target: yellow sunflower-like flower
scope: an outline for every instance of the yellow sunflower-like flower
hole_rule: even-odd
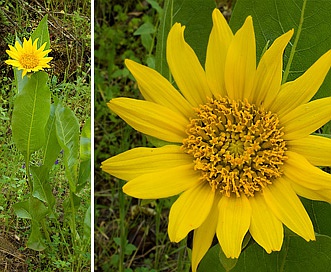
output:
[[[22,78],[29,72],[35,72],[41,70],[44,68],[50,68],[48,62],[52,60],[52,57],[45,57],[52,49],[44,50],[46,46],[46,41],[39,49],[37,46],[38,38],[33,41],[32,43],[32,39],[26,40],[25,37],[22,46],[17,40],[14,46],[9,45],[10,50],[6,50],[7,54],[13,59],[6,60],[5,63],[11,65],[19,70],[23,70],[22,73]]]
[[[283,224],[306,240],[315,240],[314,230],[311,221],[300,200],[298,195],[311,199],[331,202],[331,176],[316,166],[331,166],[331,139],[311,134],[331,119],[331,97],[310,101],[321,85],[331,65],[331,50],[324,54],[301,76],[295,80],[282,85],[282,59],[284,50],[293,35],[293,29],[276,39],[262,57],[257,67],[255,37],[252,18],[248,17],[241,28],[234,35],[219,10],[214,10],[213,15],[213,25],[207,49],[205,70],[200,64],[194,52],[184,39],[184,27],[177,23],[172,27],[167,40],[167,61],[180,93],[156,71],[127,59],[126,65],[136,79],[145,101],[126,98],[114,98],[107,105],[131,126],[141,132],[170,143],[160,148],[136,148],[113,157],[101,163],[103,170],[121,179],[129,181],[122,187],[125,193],[136,198],[151,199],[163,198],[180,194],[170,210],[168,232],[171,241],[177,242],[185,238],[190,231],[194,230],[192,257],[192,270],[196,271],[198,264],[211,245],[215,234],[227,258],[239,258],[244,236],[248,231],[257,243],[269,253],[280,250],[283,242]]]

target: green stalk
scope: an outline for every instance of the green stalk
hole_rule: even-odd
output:
[[[186,247],[187,242],[187,238],[186,238],[182,240],[181,241],[179,245],[180,250],[179,251],[177,265],[177,271],[183,271],[183,267],[181,266],[183,266],[182,261],[184,259],[184,255]]]
[[[119,209],[120,217],[120,241],[119,260],[119,272],[124,272],[124,257],[126,241],[125,226],[125,201],[124,194],[122,190],[122,185],[123,187],[124,183],[123,181],[120,181],[119,200],[119,205],[120,211]]]
[[[70,192],[70,196],[71,212],[71,234],[73,249],[73,255],[74,261],[72,265],[72,271],[74,271],[74,269],[73,269],[76,262],[78,256],[77,255],[74,251],[76,250],[76,235],[77,237],[76,228],[75,211],[74,203],[73,194],[74,193]]]
[[[283,76],[282,83],[283,84],[285,83],[288,77],[290,69],[294,56],[296,49],[300,36],[304,19],[304,13],[306,6],[306,4],[307,0],[304,0],[303,3],[300,20],[294,42],[292,47],[287,65]]]
[[[30,155],[27,155],[27,157],[25,161],[26,172],[27,178],[27,185],[30,191],[30,195],[31,193],[32,195],[33,187],[30,175],[30,169],[29,165],[30,159]]]
[[[155,245],[156,250],[155,257],[155,263],[154,268],[157,269],[159,264],[160,256],[159,240],[160,230],[160,223],[161,219],[160,215],[162,210],[163,205],[163,201],[162,200],[157,204],[156,208],[155,225],[156,247]]]
[[[68,255],[72,255],[71,254],[70,250],[66,242],[66,240],[62,231],[62,229],[58,220],[54,213],[52,211],[52,213],[54,216],[56,226],[59,232],[63,242],[66,247]],[[63,255],[64,255],[63,251],[62,254]]]

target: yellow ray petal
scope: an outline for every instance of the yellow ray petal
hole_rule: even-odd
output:
[[[214,202],[209,214],[206,219],[201,225],[201,226],[194,231],[193,241],[192,256],[192,272],[196,272],[199,263],[208,250],[212,244],[213,239],[215,235],[218,218],[218,203],[220,199],[217,195],[215,195]]]
[[[308,161],[314,165],[319,166],[331,166],[331,139],[325,137],[314,135],[309,135],[309,136],[302,138],[286,142],[289,149],[290,150],[304,156]]]
[[[152,148],[140,147],[129,150],[118,155],[112,157],[102,162],[102,170],[118,178],[125,180],[130,180],[144,174],[148,173],[155,172],[182,165],[186,165],[192,163],[192,158],[190,155],[186,154],[181,151],[179,146],[173,145],[168,145],[158,148]]]
[[[127,98],[114,98],[107,104],[110,109],[117,114],[132,127],[141,132],[165,141],[181,143],[186,136],[185,130],[188,123],[188,120],[181,115],[161,105],[152,102]]]
[[[11,50],[6,50],[6,53],[12,58],[17,60],[19,57],[19,55],[17,51],[12,49],[14,48],[11,46],[10,47]]]
[[[299,195],[305,198],[318,201],[323,201],[331,203],[331,189],[329,190],[312,190],[300,185],[300,184],[293,182],[289,179],[289,181],[294,191]]]
[[[213,94],[217,97],[219,95],[226,96],[226,92],[225,88],[224,79],[225,61],[228,49],[231,41],[233,37],[233,33],[224,17],[218,9],[215,9],[212,14],[213,26],[209,39],[207,50],[205,67],[207,80],[211,90]]]
[[[288,158],[284,165],[284,175],[290,179],[294,182],[300,185],[313,190],[331,190],[331,175],[321,170],[321,169],[310,164],[305,157],[294,152],[288,151],[287,150],[286,154]]]
[[[270,210],[261,194],[257,193],[254,197],[248,198],[252,208],[252,213],[251,222],[249,230],[252,236],[257,243],[265,249],[267,253],[271,253],[273,251],[279,251],[281,248],[283,240],[283,228],[282,224],[274,215]]]
[[[279,178],[272,184],[263,189],[263,193],[265,200],[267,204],[270,209],[278,219],[282,222],[290,229],[302,237],[307,241],[311,240],[315,240],[315,238],[313,226],[309,217],[298,197],[295,193],[290,184],[290,183],[282,178]]]
[[[201,226],[201,225],[206,219],[208,215],[213,204],[214,197],[214,193],[209,185],[203,182],[197,186],[186,191],[180,195],[180,196],[172,206],[169,214],[168,233],[171,241],[178,242],[184,238],[188,233],[188,232]]]
[[[184,32],[185,26],[182,27],[179,23],[175,23],[169,33],[167,41],[167,59],[170,70],[175,80],[177,85],[188,102],[195,107],[206,102],[206,98],[211,96],[205,73],[199,61],[192,48],[184,41]]]
[[[252,213],[250,204],[246,196],[242,193],[241,197],[222,197],[220,201],[218,206],[219,212],[219,219],[216,231],[218,239],[223,251],[227,258],[238,258],[240,254],[241,250],[242,244],[243,239],[249,228],[251,216],[251,212]]]
[[[187,101],[164,77],[154,70],[148,67],[135,62],[130,60],[125,60],[126,65],[137,81],[140,90],[145,99],[147,100],[164,106],[187,117],[192,116],[193,112],[193,108]]]
[[[271,111],[277,112],[281,115],[285,115],[300,105],[308,102],[314,95],[318,90],[323,83],[324,79],[328,72],[331,65],[331,50],[323,55],[301,76],[295,80],[291,82],[289,82],[282,86],[281,90],[277,98],[271,106]]]
[[[237,32],[234,36],[229,47],[226,59],[225,68],[225,84],[229,98],[237,100],[240,99],[249,98],[252,90],[256,69],[256,50],[254,30],[253,26],[252,17],[248,16],[244,24]]]
[[[32,44],[32,39],[31,38],[28,40],[31,40],[32,47],[34,47],[37,51],[37,43],[39,39],[40,38],[36,38]]]
[[[22,51],[23,49],[22,45],[18,42],[20,41],[16,41],[15,43],[15,47],[17,50],[18,51]],[[24,40],[26,41],[25,37]]]
[[[9,59],[11,60],[6,60],[5,63],[9,65],[11,65],[15,67],[19,67],[20,65],[19,61],[15,60],[13,60]]]
[[[258,105],[263,104],[266,109],[272,104],[280,89],[282,77],[283,59],[283,53],[294,32],[292,29],[275,40],[269,49],[265,52],[260,61],[257,69],[254,84],[253,91],[251,95],[250,101]]]
[[[198,185],[201,184],[200,175],[197,171],[194,171],[194,166],[192,162],[191,164],[187,165],[183,165],[156,172],[145,174],[131,180],[123,186],[123,191],[127,194],[134,197],[144,199],[155,199],[169,197],[180,193]]]
[[[43,50],[44,52],[47,51],[52,49],[49,49],[44,51],[45,48],[47,44],[47,42],[44,42],[41,46],[37,51],[39,53],[40,51],[40,54]],[[36,40],[37,42],[37,39]]]
[[[286,140],[292,140],[302,138],[307,136],[319,128],[331,119],[331,97],[326,97],[328,98],[324,98],[312,101],[306,104],[302,104],[284,116],[279,116],[280,121],[282,126],[284,126],[284,130],[285,134],[283,138]]]

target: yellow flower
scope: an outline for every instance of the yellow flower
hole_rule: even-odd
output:
[[[17,41],[15,42],[15,46],[9,45],[10,50],[6,50],[7,53],[12,59],[7,60],[4,62],[18,68],[18,70],[22,70],[22,78],[29,72],[33,72],[41,70],[44,68],[50,68],[48,62],[52,60],[52,57],[45,57],[52,49],[44,50],[46,46],[46,42],[39,48],[37,48],[38,37],[32,44],[32,39],[26,40],[24,37],[23,46]]]
[[[167,61],[180,93],[156,71],[127,59],[126,65],[137,80],[140,90],[146,101],[124,98],[111,99],[108,106],[131,126],[141,132],[170,143],[160,148],[136,148],[113,157],[101,163],[103,170],[121,179],[128,180],[122,190],[127,194],[138,198],[151,199],[162,198],[180,194],[170,210],[168,232],[171,241],[179,242],[193,229],[192,270],[196,271],[198,264],[209,248],[215,234],[227,258],[239,258],[244,236],[248,231],[257,243],[269,253],[280,250],[283,242],[283,224],[306,240],[315,240],[312,223],[300,200],[298,195],[311,199],[331,202],[331,176],[316,166],[331,166],[331,139],[311,134],[331,119],[331,97],[309,102],[321,85],[331,65],[331,50],[324,54],[301,76],[295,80],[281,85],[283,52],[293,34],[293,29],[276,39],[262,57],[256,69],[256,58],[255,37],[252,18],[248,17],[242,26],[234,35],[219,10],[214,10],[213,15],[213,26],[208,43],[205,70],[200,64],[194,52],[184,39],[184,27],[177,23],[172,28],[167,39]]]

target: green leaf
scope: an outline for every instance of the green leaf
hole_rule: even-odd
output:
[[[248,15],[252,15],[256,37],[257,45],[257,56],[260,57],[263,48],[268,41],[273,42],[277,37],[294,27],[295,33],[285,52],[284,59],[284,68],[285,68],[289,58],[295,36],[298,32],[299,22],[300,24],[301,11],[303,11],[303,19],[302,30],[300,34],[292,63],[289,72],[289,76],[287,81],[293,80],[299,76],[305,71],[323,54],[331,48],[331,37],[330,33],[331,25],[331,17],[329,13],[331,9],[331,1],[315,1],[299,0],[287,1],[283,0],[279,1],[269,0],[260,1],[242,0],[237,0],[231,19],[230,25],[234,31],[239,29]],[[326,97],[331,95],[331,73],[329,72],[322,86],[314,98]]]
[[[12,121],[12,127],[13,139],[20,152],[22,152],[25,157],[28,158],[32,152],[36,151],[44,145],[46,137],[45,136],[45,128],[49,117],[50,109],[50,92],[46,84],[48,76],[45,72],[37,72],[31,76],[28,82],[17,96],[14,102],[14,107]]]
[[[40,230],[40,225],[38,221],[32,220],[31,225],[31,232],[29,238],[27,242],[27,247],[34,250],[39,251],[41,251],[45,249],[47,247],[45,246],[43,236]]]
[[[159,2],[157,2],[154,0],[147,0],[147,1],[152,7],[153,8],[160,14],[164,13],[163,12],[163,10],[158,3]]]
[[[54,104],[51,104],[50,110],[50,114],[46,127],[45,131],[46,139],[45,144],[43,148],[43,165],[46,169],[50,170],[54,164],[59,155],[61,148],[58,142],[56,134],[56,125],[55,110],[58,104],[58,99],[54,98],[55,102]]]
[[[22,76],[23,70],[19,70],[16,68],[14,68],[14,72],[15,80],[17,88],[17,93],[19,93],[23,90],[24,86],[28,83],[28,76],[24,76],[22,79]]]
[[[13,204],[13,208],[15,213],[17,217],[22,218],[28,219],[32,219],[32,217],[30,213],[30,208],[29,203],[31,202],[27,201],[23,201],[21,202],[20,202]]]
[[[24,76],[22,79],[22,76],[23,70],[18,70],[18,68],[14,68],[14,73],[15,81],[17,89],[17,93],[20,93],[24,87],[28,82],[28,76]],[[15,42],[18,41],[22,46],[22,43],[18,36],[16,36]]]
[[[52,192],[52,189],[49,182],[48,177],[48,168],[47,170],[44,166],[38,167],[30,167],[33,178],[33,190],[32,195],[36,198],[46,203],[49,208],[51,209],[54,207],[55,203],[55,198]]]
[[[280,252],[274,252],[270,254],[266,253],[264,249],[255,243],[245,249],[241,254],[235,267],[230,272],[301,272],[323,272],[328,271],[331,266],[331,237],[320,235],[316,235],[316,241],[307,242],[299,236],[292,234],[290,234],[285,236],[282,248]],[[222,272],[226,271],[222,266],[218,259],[220,247],[217,245],[210,249],[201,262],[198,271],[202,272],[206,271],[211,272]]]
[[[91,162],[90,160],[80,161],[79,172],[79,174],[78,179],[76,193],[78,193],[84,188],[88,181],[90,181],[91,177]]]
[[[89,240],[91,236],[91,206],[89,205],[88,209],[86,211],[84,221],[84,237]]]
[[[216,6],[214,1],[208,0],[200,1],[202,0],[166,0],[164,6],[164,10],[159,29],[158,29],[156,53],[156,70],[160,72],[164,77],[170,80],[171,78],[166,59],[166,42],[168,34],[173,24],[177,22],[186,26],[185,33],[185,39],[189,45],[193,48],[203,66],[205,60],[206,50],[210,32],[212,27],[212,11]]]
[[[56,118],[56,128],[57,138],[60,145],[64,152],[64,160],[66,177],[68,178],[70,190],[73,192],[76,192],[76,188],[78,177],[79,155],[79,123],[76,117],[72,111],[68,108],[58,104],[55,112]]]
[[[32,196],[29,199],[29,200],[16,203],[13,206],[14,211],[16,215],[20,218],[32,219],[38,221],[44,219],[48,212],[48,208],[38,199]]]
[[[83,127],[81,136],[80,141],[80,158],[79,173],[77,185],[77,192],[78,192],[85,187],[86,183],[90,180],[91,176],[91,122],[90,117],[85,123],[84,127]]]
[[[146,22],[138,28],[133,34],[134,35],[153,34],[155,32],[155,28],[153,24],[150,22]]]
[[[69,220],[73,219],[72,218],[72,215],[75,214],[79,207],[81,202],[81,197],[80,197],[73,193],[71,193],[71,195],[66,198],[63,202],[63,206],[65,211],[65,217],[70,219]],[[71,202],[72,199],[72,204]]]
[[[45,49],[46,50],[50,48],[50,41],[48,27],[47,23],[48,17],[47,13],[39,23],[37,27],[33,32],[31,35],[32,40],[35,41],[36,38],[39,38],[38,43],[37,41],[38,48],[46,42],[47,43]]]
[[[142,34],[141,36],[141,40],[144,47],[145,48],[149,51],[152,47],[153,43],[153,40],[151,34]]]
[[[83,128],[82,131],[80,139],[80,157],[81,161],[90,160],[91,156],[91,120],[92,119],[88,118],[85,123]]]
[[[301,200],[305,207],[311,219],[314,226],[314,229],[317,233],[331,237],[331,204],[329,203],[318,201],[313,201],[308,199],[302,198],[301,199]]]

